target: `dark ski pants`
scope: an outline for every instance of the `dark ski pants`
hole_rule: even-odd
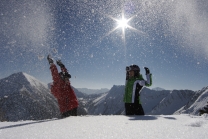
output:
[[[144,115],[144,111],[142,105],[137,103],[125,103],[125,107],[126,115]]]
[[[77,108],[75,108],[66,112],[62,113],[62,118],[68,117],[71,116],[77,116]]]

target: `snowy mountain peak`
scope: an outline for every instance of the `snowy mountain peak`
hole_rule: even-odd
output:
[[[56,100],[45,85],[44,85],[39,81],[33,77],[25,73],[21,72],[10,75],[9,77],[0,80],[0,121],[15,121],[19,120],[36,119],[46,119],[55,117],[59,117],[59,108]]]
[[[7,95],[16,94],[19,92],[22,92],[27,91],[25,92],[30,92],[30,94],[33,94],[38,92],[43,95],[44,93],[44,96],[46,92],[46,94],[50,94],[50,93],[46,85],[45,85],[32,76],[22,72],[17,72],[19,73],[15,73],[5,78],[0,80],[0,97],[9,96]]]
[[[27,80],[30,84],[31,86],[38,87],[44,85],[45,85],[46,89],[48,87],[43,83],[32,76],[28,74],[23,72],[18,72],[20,73],[16,73],[16,76],[20,75],[18,76],[21,77],[21,76]],[[15,77],[15,74],[14,75]]]
[[[23,72],[17,72],[19,73],[15,73],[11,75],[10,76],[0,80],[0,85],[9,86],[11,85],[20,86],[20,83],[23,87],[23,85],[26,86],[31,86],[36,88],[36,87],[40,88],[38,87],[43,87],[43,86],[47,88],[47,86],[40,81],[28,74]]]

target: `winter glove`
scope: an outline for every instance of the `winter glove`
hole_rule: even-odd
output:
[[[150,73],[150,72],[149,68],[145,67],[144,68],[146,72],[146,75]]]
[[[61,68],[64,67],[65,67],[63,63],[62,64],[61,60],[57,60],[56,63],[57,61],[57,66],[58,64]]]
[[[47,57],[47,59],[50,65],[51,64],[53,63],[53,60],[50,56],[49,54]]]
[[[64,75],[65,77],[70,78],[71,78],[71,76],[67,71]]]

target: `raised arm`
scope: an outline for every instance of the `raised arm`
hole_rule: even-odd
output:
[[[152,85],[152,74],[147,74],[146,77],[147,80],[145,82],[145,86],[149,87],[150,86]]]
[[[144,68],[146,72],[146,80],[144,80],[142,76],[140,78],[143,80],[138,80],[134,83],[137,84],[138,83],[142,86],[147,86],[148,87],[152,85],[152,74],[151,74],[149,69],[146,67],[144,67]]]
[[[144,68],[146,72],[146,77],[145,86],[149,86],[148,87],[152,85],[152,74],[150,72],[149,68],[145,67]]]
[[[56,82],[59,80],[59,75],[58,70],[56,66],[53,62],[53,60],[50,56],[49,54],[47,57],[47,59],[50,65],[50,68],[53,81]]]
[[[58,81],[60,77],[59,76],[58,70],[55,64],[51,63],[53,64],[50,64],[50,68],[52,76],[53,81],[56,82]]]

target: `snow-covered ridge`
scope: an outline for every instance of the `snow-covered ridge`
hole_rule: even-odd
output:
[[[198,111],[201,109],[207,104],[208,100],[208,87],[204,87],[204,88],[201,89],[203,90],[196,91],[195,94],[187,104],[183,107],[174,113],[176,113],[176,114],[180,113],[184,113],[189,114],[198,115]]]
[[[168,115],[172,114],[186,104],[191,99],[194,94],[194,91],[188,90],[173,90],[171,91],[170,91],[169,95],[162,100],[151,112],[151,113],[155,115],[162,114]]]

